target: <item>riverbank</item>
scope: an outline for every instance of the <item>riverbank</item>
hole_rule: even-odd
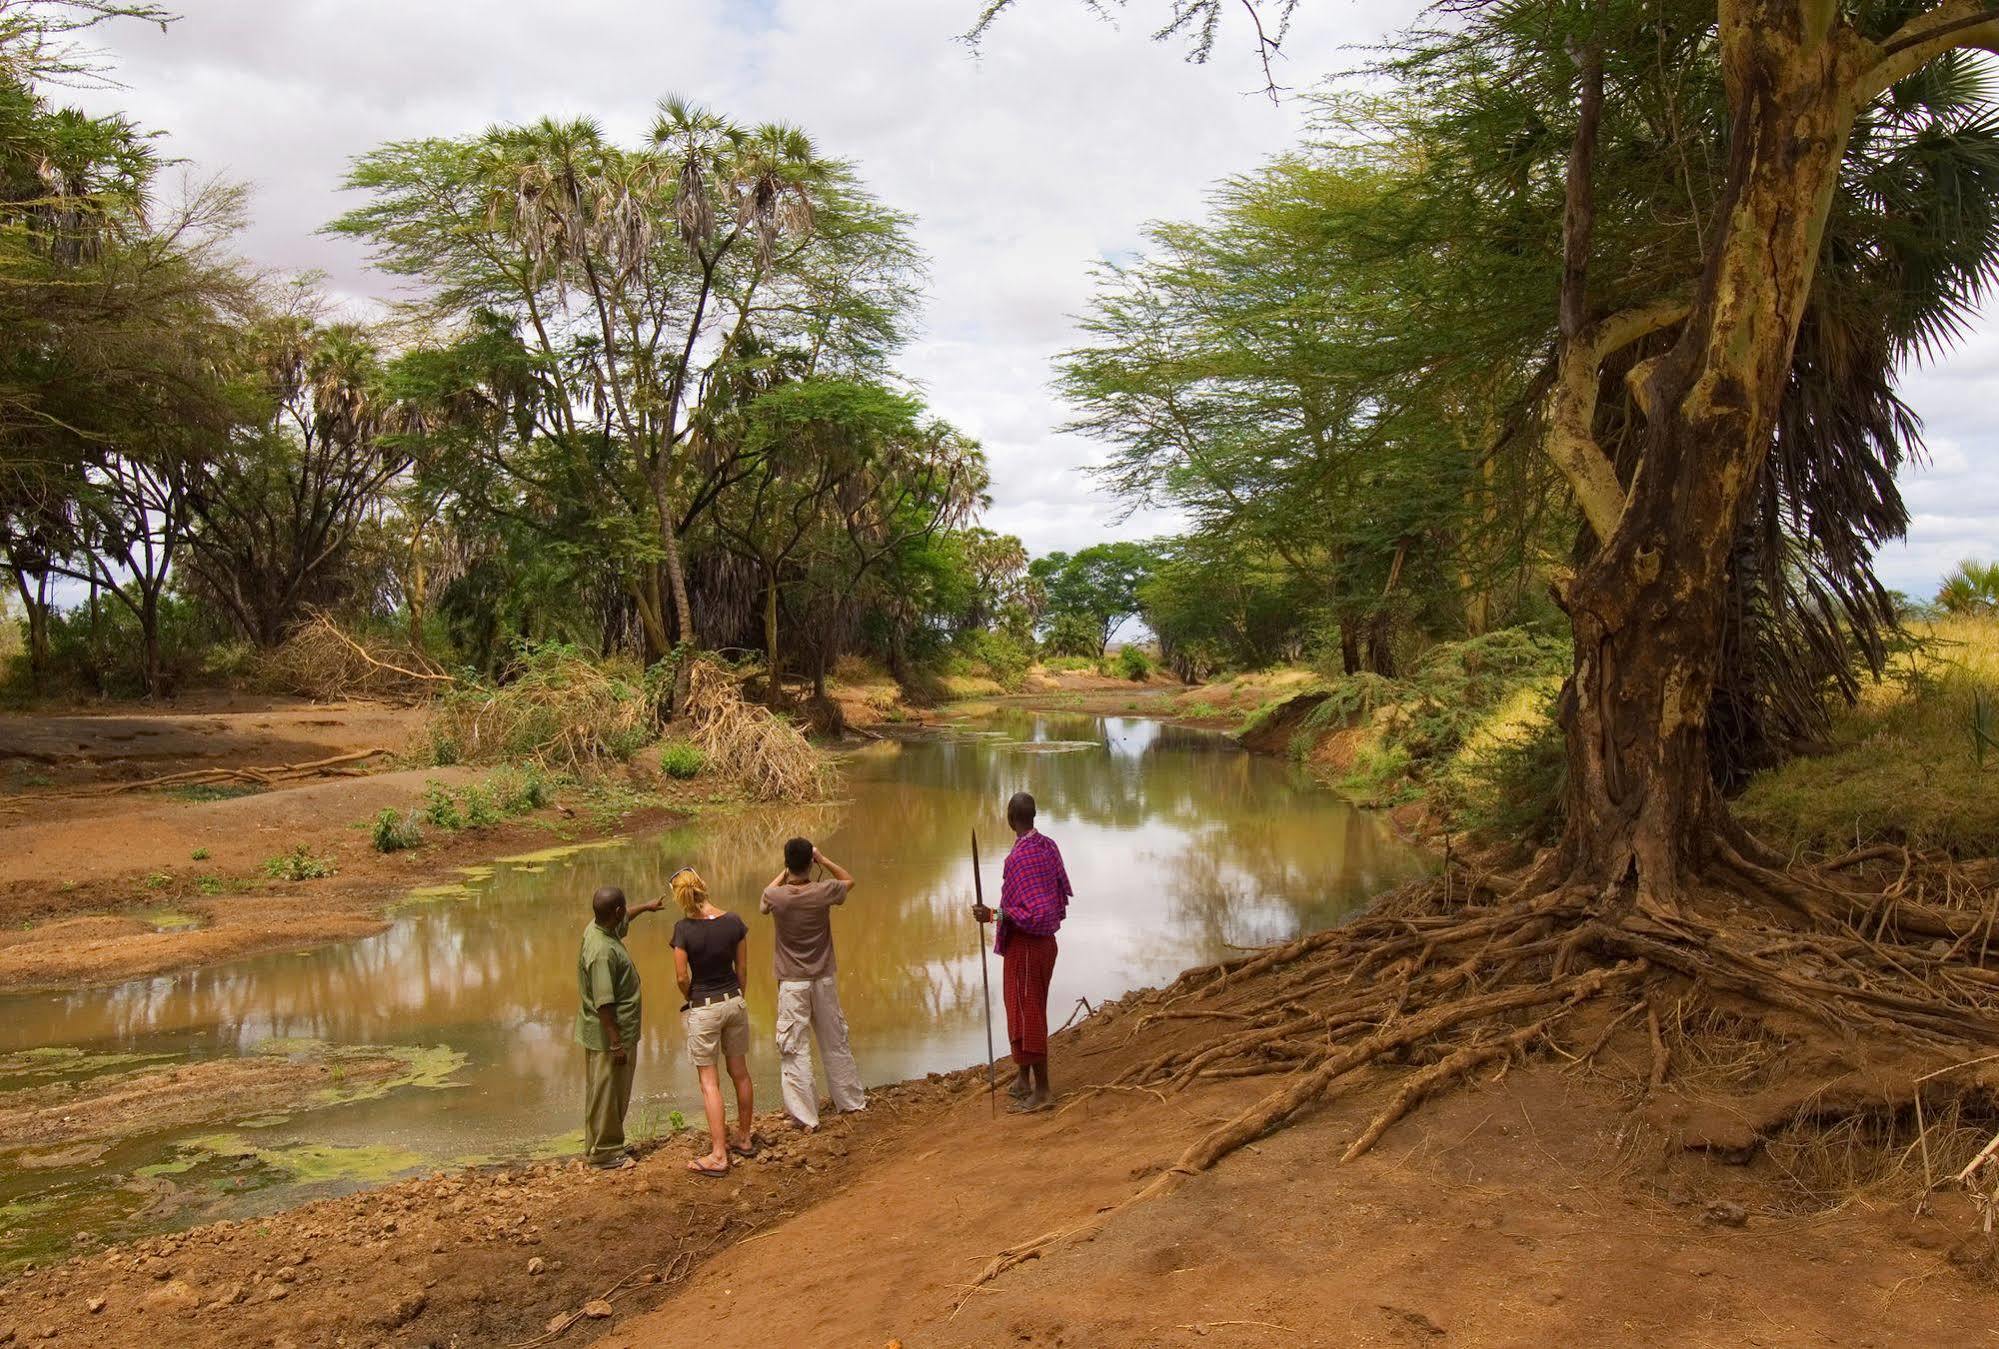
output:
[[[421,846],[387,854],[375,850],[369,830],[380,811],[418,808],[431,784],[450,794],[480,788],[490,775],[470,767],[395,767],[421,730],[423,710],[365,702],[326,703],[217,693],[162,710],[135,706],[102,713],[0,716],[0,777],[9,791],[0,802],[0,991],[102,984],[371,935],[387,927],[389,910],[411,889],[454,879],[462,869],[513,854],[612,837],[624,829],[654,827],[700,806],[713,785],[647,784],[647,790],[562,791],[550,804],[471,828],[426,830]],[[238,770],[229,781],[155,782],[159,778],[223,775],[203,770]],[[292,776],[272,775],[273,768],[316,764]]]
[[[870,1109],[806,1139],[761,1119],[773,1146],[720,1182],[689,1175],[690,1136],[646,1147],[638,1167],[610,1175],[552,1163],[445,1173],[270,1215],[83,1254],[0,1285],[0,1343],[96,1341],[174,1345],[426,1343],[651,1345],[699,1333],[774,1343],[953,1345],[1431,1344],[1880,1345],[1983,1342],[1999,1303],[1980,1273],[1990,1254],[1967,1196],[1943,1191],[1918,1214],[1906,1170],[1841,1185],[1788,1141],[1719,1153],[1707,1132],[1719,1114],[1745,1114],[1766,1086],[1679,1051],[1670,1077],[1647,1091],[1654,1060],[1644,1025],[1584,1014],[1543,1054],[1446,1096],[1391,1128],[1375,1150],[1348,1166],[1333,1163],[1400,1084],[1389,1070],[1371,1069],[1331,1101],[1158,1199],[1125,1209],[1089,1241],[1061,1242],[982,1281],[999,1252],[1048,1233],[1077,1232],[1171,1167],[1189,1140],[1264,1096],[1270,1077],[1191,1077],[1181,1089],[1121,1086],[1150,1063],[1192,1060],[1215,1044],[1223,995],[1162,996],[1130,994],[1053,1039],[1060,1110],[1040,1117],[990,1116],[980,1069],[874,1090]],[[1295,982],[1282,965],[1242,977],[1225,996],[1260,999]]]

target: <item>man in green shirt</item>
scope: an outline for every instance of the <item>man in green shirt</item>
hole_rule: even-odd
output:
[[[575,1036],[586,1052],[585,1154],[592,1165],[615,1171],[635,1164],[624,1148],[624,1120],[630,1100],[641,1013],[639,972],[622,942],[632,917],[661,909],[664,900],[655,900],[628,909],[623,890],[610,886],[598,888],[592,897],[593,921],[584,931],[577,965],[581,1003]]]

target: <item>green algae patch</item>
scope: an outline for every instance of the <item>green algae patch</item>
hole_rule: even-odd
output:
[[[135,1066],[171,1059],[174,1055],[161,1053],[95,1052],[68,1046],[45,1046],[0,1055],[0,1085],[10,1079],[25,1079],[18,1085],[63,1078],[79,1079]]]
[[[147,924],[157,932],[170,932],[194,930],[202,926],[203,921],[199,916],[171,909],[155,909],[140,912],[137,916],[139,920]]]
[[[331,1045],[321,1040],[280,1037],[259,1043],[255,1052],[324,1062],[328,1069],[328,1084],[301,1098],[301,1106],[313,1108],[374,1100],[403,1087],[439,1089],[459,1085],[450,1080],[467,1063],[467,1055],[448,1046],[370,1045]],[[262,1127],[283,1121],[283,1114],[245,1122],[244,1127]],[[385,1060],[391,1063],[387,1071],[380,1071]]]
[[[150,1179],[182,1175],[213,1164],[246,1163],[264,1172],[263,1183],[305,1185],[340,1183],[380,1183],[430,1164],[420,1155],[401,1148],[384,1145],[343,1145],[305,1142],[264,1147],[235,1134],[225,1133],[188,1138],[177,1145],[180,1155],[175,1160],[137,1169],[135,1175]]]
[[[553,1136],[533,1144],[523,1155],[529,1160],[551,1160],[580,1155],[583,1149],[583,1133],[580,1128],[563,1134]]]
[[[560,845],[546,849],[502,857],[495,860],[495,865],[506,865],[512,867],[522,867],[558,861],[591,850],[623,846],[631,842],[629,837],[622,835],[604,839]],[[492,868],[486,868],[487,874],[491,874]]]
[[[455,901],[470,898],[475,893],[471,885],[464,883],[443,883],[411,888],[399,898],[394,906],[397,910],[429,904]]]

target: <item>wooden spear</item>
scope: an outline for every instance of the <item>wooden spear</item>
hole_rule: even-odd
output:
[[[988,1051],[988,1078],[991,1113],[996,1117],[997,1104],[996,1091],[996,1073],[992,1033],[987,943],[985,937],[985,921],[981,916],[978,920],[985,1026]],[[975,889],[975,917],[984,912],[982,880],[976,830],[972,830],[972,849]]]

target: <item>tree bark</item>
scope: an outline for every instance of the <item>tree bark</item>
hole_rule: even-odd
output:
[[[1632,370],[1631,385],[1647,420],[1643,452],[1608,534],[1596,521],[1601,547],[1557,596],[1573,622],[1576,660],[1560,706],[1567,744],[1567,812],[1561,856],[1571,880],[1669,907],[1710,858],[1728,822],[1706,760],[1705,720],[1717,671],[1730,546],[1768,450],[1801,316],[1812,284],[1822,229],[1852,120],[1856,46],[1845,28],[1815,35],[1801,0],[1722,5],[1723,66],[1734,116],[1724,228],[1713,244],[1691,310],[1672,349]]]
[[[779,593],[776,572],[774,568],[767,571],[763,611],[763,627],[766,655],[766,667],[770,701],[774,707],[780,701],[778,636],[779,628]]]

